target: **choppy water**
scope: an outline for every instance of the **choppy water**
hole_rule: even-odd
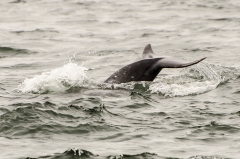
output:
[[[236,0],[133,0],[129,1],[99,0],[15,0],[0,0],[0,67],[1,71],[0,82],[0,159],[42,158],[47,159],[94,158],[129,159],[152,158],[157,159],[170,158],[199,159],[240,158],[240,44],[240,2]],[[143,48],[149,43],[153,45],[153,50],[160,55],[174,56],[192,61],[206,56],[208,58],[197,65],[183,69],[164,69],[154,82],[142,82],[111,85],[102,82],[118,69],[130,63],[140,59]]]

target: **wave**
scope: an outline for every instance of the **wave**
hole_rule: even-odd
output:
[[[67,150],[63,153],[57,153],[50,155],[37,157],[36,159],[54,159],[61,158],[61,159],[66,158],[74,158],[78,159],[76,158],[93,159],[98,158],[98,155],[95,155],[89,151],[76,148],[72,148],[74,149],[69,149]],[[31,156],[31,159],[35,159],[36,158],[32,158]],[[26,157],[29,158],[30,158],[30,157]]]
[[[9,106],[17,107],[12,111],[1,109],[0,111],[3,111],[0,117],[0,136],[4,137],[13,138],[23,137],[30,138],[34,138],[37,136],[47,136],[53,134],[86,134],[92,132],[100,132],[105,131],[109,132],[115,130],[115,126],[103,121],[108,115],[112,116],[113,114],[106,109],[103,104],[96,106],[83,106],[73,105],[58,107],[54,103],[46,102],[42,104],[38,102],[32,103],[18,103]]]
[[[66,158],[73,158],[96,159],[171,159],[172,157],[163,157],[158,155],[154,153],[145,152],[138,154],[133,155],[127,154],[114,155],[104,156],[96,155],[89,151],[77,148],[71,148],[73,149],[69,149],[62,153],[56,153],[51,155],[36,157],[39,159],[47,159]],[[194,156],[187,158],[190,159],[224,159],[226,158],[222,158],[213,156],[204,156],[196,155],[198,156]],[[181,159],[179,158],[173,157],[175,159]],[[26,157],[29,158],[31,157]],[[33,157],[32,159],[34,159]]]
[[[5,58],[5,57],[17,55],[22,54],[29,54],[30,52],[30,51],[25,49],[21,49],[10,47],[8,47],[0,46],[0,51],[1,55],[0,58]]]
[[[19,34],[26,33],[42,33],[46,32],[53,33],[60,33],[58,31],[50,29],[43,29],[45,30],[41,29],[36,29],[34,30],[30,30],[26,31],[22,30],[18,31],[13,31],[11,32]]]
[[[214,133],[212,134],[216,134],[220,132],[223,134],[228,133],[234,133],[239,132],[240,128],[237,126],[222,124],[215,121],[211,121],[210,123],[194,126],[191,128],[197,129],[192,132],[195,133],[198,135],[200,135],[200,132],[205,132],[210,131]]]
[[[15,0],[11,2],[9,3],[26,3],[26,1],[22,0]]]
[[[23,83],[19,85],[17,91],[25,93],[38,93],[61,92],[71,92],[80,89],[84,88],[89,89],[121,89],[130,91],[143,92],[149,92],[152,94],[158,94],[167,97],[184,96],[201,94],[215,89],[220,86],[227,84],[229,80],[236,79],[240,77],[240,69],[232,67],[225,67],[218,65],[211,64],[202,62],[194,66],[189,67],[184,69],[177,75],[170,75],[160,76],[152,82],[133,82],[118,84],[97,83],[88,78],[87,73],[87,68],[80,66],[72,62],[70,62],[59,68],[57,68],[49,72],[45,72],[40,75],[37,75],[32,78],[25,79]]]

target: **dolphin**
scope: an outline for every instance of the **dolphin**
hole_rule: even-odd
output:
[[[203,58],[192,62],[187,62],[177,59],[175,59],[171,57],[155,57],[156,54],[154,53],[150,44],[148,44],[143,51],[142,58],[143,59],[125,66],[114,73],[107,79],[104,81],[105,83],[116,84],[125,83],[133,81],[153,81],[159,73],[163,68],[181,68],[190,66],[198,63],[205,59],[206,57]]]

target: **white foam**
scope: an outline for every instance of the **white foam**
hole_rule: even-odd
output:
[[[177,76],[168,76],[160,78],[159,78],[150,85],[149,90],[153,93],[159,93],[164,95],[165,96],[173,97],[178,96],[194,95],[204,93],[210,91],[214,89],[224,80],[221,76],[222,75],[216,71],[218,70],[213,69],[210,65],[206,63],[202,63],[185,69]]]
[[[32,78],[26,78],[23,83],[18,86],[18,91],[25,93],[31,92],[32,93],[36,93],[57,92],[63,92],[70,88],[70,87],[77,86],[84,86],[84,83],[87,79],[86,72],[87,68],[80,66],[75,63],[70,62],[59,68],[54,69],[48,72],[44,72],[40,75],[37,75]]]
[[[151,93],[160,93],[164,95],[165,96],[173,97],[178,96],[194,95],[204,93],[212,90],[216,88],[218,84],[219,83],[213,84],[209,81],[205,81],[207,82],[197,82],[182,84],[171,84],[161,83],[157,83],[150,85],[149,91],[150,89]]]

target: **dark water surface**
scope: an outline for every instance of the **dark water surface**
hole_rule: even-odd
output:
[[[163,159],[168,158],[201,159],[240,158],[240,28],[240,0],[133,0],[129,1],[99,0],[0,0],[0,7],[0,119],[0,159],[9,159],[38,158],[51,159],[88,158],[129,159]],[[149,43],[153,45],[153,50],[160,55],[173,56],[186,59],[190,61],[206,57],[207,59],[195,66],[183,69],[164,69],[154,82],[144,82],[113,85],[102,83],[105,79],[118,69],[130,63],[140,59],[143,48]]]

